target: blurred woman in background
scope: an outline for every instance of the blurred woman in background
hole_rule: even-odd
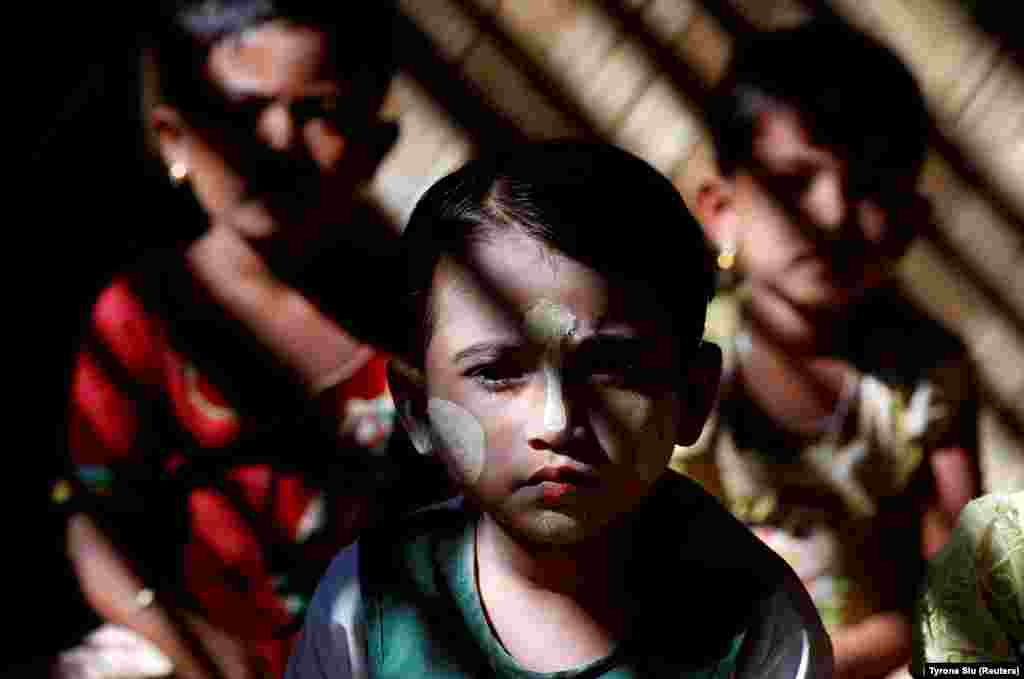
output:
[[[394,475],[407,448],[391,435],[393,409],[385,378],[385,354],[365,343],[365,338],[389,344],[375,313],[388,291],[369,277],[367,264],[386,266],[388,231],[360,210],[359,194],[396,138],[397,127],[377,117],[393,70],[390,35],[393,7],[375,2],[350,12],[344,5],[260,0],[162,2],[151,22],[145,122],[176,198],[145,206],[133,228],[165,230],[183,245],[152,251],[108,284],[92,305],[72,375],[68,420],[69,472],[56,495],[69,514],[67,548],[86,599],[102,619],[114,625],[61,657],[58,668],[67,676],[109,671],[189,677],[269,677],[281,675],[307,598],[330,558],[374,513],[415,501],[415,493],[403,492],[387,502],[375,502]],[[347,249],[329,271],[317,273],[315,257],[330,247]],[[346,332],[333,320],[339,317],[358,331]],[[331,317],[316,304],[331,298]],[[338,261],[354,262],[339,272]]]
[[[696,447],[676,450],[672,466],[700,480],[770,546],[785,557],[805,582],[832,636],[838,677],[882,678],[905,667],[910,658],[912,597],[923,577],[925,560],[944,545],[962,507],[978,492],[974,384],[966,350],[956,337],[912,307],[890,276],[931,211],[916,187],[927,147],[929,124],[921,94],[909,70],[884,46],[839,24],[818,20],[801,27],[762,34],[739,46],[710,112],[719,175],[708,176],[695,195],[695,211],[719,251],[724,280],[732,278],[709,307],[707,335],[724,349],[726,361],[719,405]]]

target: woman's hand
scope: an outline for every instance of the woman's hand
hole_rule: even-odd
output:
[[[903,615],[894,611],[874,615],[857,624],[843,627],[832,635],[835,663],[835,679],[881,679],[910,662],[912,637],[910,621]]]
[[[109,622],[128,628],[151,642],[171,660],[177,677],[181,679],[255,679],[259,677],[242,644],[196,616],[179,611],[162,596],[148,589],[116,547],[88,515],[80,513],[69,518],[66,544],[68,554],[87,600],[100,616]]]

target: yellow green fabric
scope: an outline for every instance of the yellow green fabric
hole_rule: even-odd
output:
[[[961,513],[957,526],[949,542],[932,560],[918,603],[915,619],[913,668],[915,675],[923,676],[925,662],[1019,661],[1024,640],[1024,500],[1024,490],[1011,494],[989,494],[970,502]]]

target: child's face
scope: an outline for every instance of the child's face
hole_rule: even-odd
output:
[[[895,259],[902,255],[912,236],[922,201],[914,191],[914,176],[908,176],[903,187],[886,186],[884,199],[881,195],[856,195],[852,188],[870,177],[854,177],[842,153],[814,142],[797,114],[788,108],[773,108],[762,113],[753,141],[753,167],[739,171],[732,183],[736,243],[741,266],[754,279],[770,285],[797,305],[813,308],[839,307],[855,301],[884,280]]]
[[[683,373],[677,342],[671,333],[667,314],[640,296],[625,294],[600,274],[518,232],[504,232],[471,248],[469,262],[481,276],[447,258],[440,262],[434,278],[431,302],[436,323],[424,359],[428,416],[436,450],[465,490],[511,533],[536,542],[570,544],[592,535],[637,505],[666,467],[680,426],[680,402],[675,391]],[[479,284],[482,278],[505,296],[504,308]]]

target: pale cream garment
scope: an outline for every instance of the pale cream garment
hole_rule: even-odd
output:
[[[156,646],[140,635],[125,627],[105,623],[85,637],[79,645],[60,653],[53,671],[53,679],[149,679],[157,677],[169,677],[173,671],[172,662]]]
[[[806,584],[828,628],[854,623],[873,612],[868,581],[858,586],[857,577],[843,560],[840,547],[855,527],[875,516],[879,499],[902,492],[921,463],[927,441],[947,430],[955,413],[957,401],[966,394],[966,376],[957,364],[938,364],[929,375],[909,387],[889,384],[871,375],[861,375],[854,394],[857,425],[853,434],[833,441],[821,440],[805,449],[795,464],[771,464],[751,450],[739,450],[728,427],[714,413],[695,446],[675,448],[670,466],[696,479],[790,563]],[[741,338],[739,293],[722,293],[709,305],[706,337],[722,347],[725,358],[725,391],[737,360],[736,340]],[[835,525],[816,507],[784,506],[780,501],[782,489],[789,487],[826,487],[841,500],[845,516],[843,525]]]

